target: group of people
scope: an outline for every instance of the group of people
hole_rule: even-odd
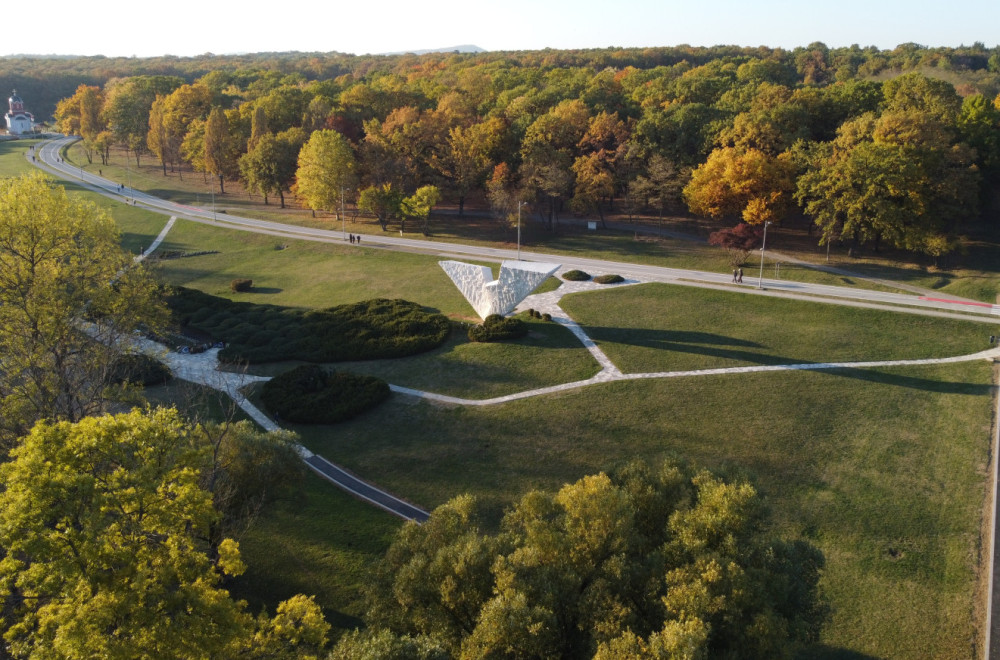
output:
[[[360,244],[361,240],[361,239],[360,235],[349,234],[349,239],[351,244],[356,244],[354,243]]]
[[[733,283],[743,283],[743,272],[742,268],[738,268],[733,270]]]

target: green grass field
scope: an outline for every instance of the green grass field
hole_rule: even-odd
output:
[[[531,488],[552,488],[635,457],[653,461],[676,455],[711,469],[747,473],[767,496],[782,534],[807,538],[823,550],[828,563],[822,586],[834,612],[823,634],[823,649],[812,649],[809,656],[858,657],[852,653],[898,658],[968,658],[975,627],[973,599],[977,581],[980,513],[984,503],[992,397],[990,367],[983,362],[970,365],[824,373],[799,372],[616,383],[485,408],[437,406],[396,395],[378,409],[335,428],[298,428],[308,447],[422,505],[432,507],[459,493],[472,492],[500,508]]]
[[[998,333],[996,325],[762,296],[736,292],[662,284],[648,284],[624,288],[565,296],[559,304],[581,325],[620,369],[627,373],[683,370],[765,364],[913,359],[962,355],[990,348],[989,335]]]
[[[812,658],[967,658],[973,655],[979,617],[980,525],[986,500],[994,372],[984,363],[825,372],[791,372],[619,382],[487,407],[440,406],[399,395],[355,420],[332,427],[296,427],[308,447],[423,507],[433,507],[462,492],[474,492],[499,510],[531,488],[552,488],[633,458],[679,457],[715,470],[747,474],[767,497],[782,535],[810,539],[828,558],[822,588],[833,609],[820,643],[802,656]],[[984,349],[994,326],[668,286],[621,287],[564,299],[564,304],[626,372],[743,364],[951,355]],[[303,307],[323,307],[377,296],[407,298],[461,319],[474,313],[431,257],[285,240],[178,222],[163,249],[183,253],[210,250],[218,253],[163,261],[158,270],[166,280],[227,297]],[[309,476],[299,497],[268,508],[240,542],[249,573],[231,586],[258,608],[298,592],[315,593],[337,627],[356,625],[362,612],[358,592],[399,522]],[[531,387],[536,383],[594,369],[555,325],[538,326],[538,345],[465,346],[460,340],[409,363],[351,365],[425,389],[448,388],[481,396]],[[639,241],[619,234],[603,234],[599,242],[581,231],[552,239],[557,249],[621,259],[625,253],[671,265],[709,263],[696,247]],[[129,246],[142,247],[164,226],[162,215],[120,215],[124,206],[114,210]],[[228,283],[237,276],[254,278],[257,294],[231,294]],[[10,160],[0,156],[0,173]]]

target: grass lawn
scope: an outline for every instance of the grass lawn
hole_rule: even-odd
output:
[[[248,600],[252,613],[266,606],[272,615],[277,603],[299,593],[315,596],[337,636],[345,629],[359,627],[364,610],[361,594],[370,568],[387,549],[395,532],[403,524],[400,519],[354,498],[309,471],[304,477],[298,495],[269,505],[255,521],[249,532],[238,539],[242,556],[248,567],[247,572],[228,585],[234,596]]]
[[[974,608],[980,516],[984,501],[992,400],[991,370],[985,363],[877,371],[799,372],[616,383],[484,408],[437,406],[396,395],[378,409],[337,427],[298,427],[308,447],[423,506],[433,507],[462,492],[474,493],[500,508],[533,487],[551,489],[634,457],[652,461],[675,455],[712,469],[747,473],[768,498],[782,535],[805,537],[823,550],[828,563],[822,586],[834,610],[820,645],[806,657],[857,657],[851,653],[898,658],[968,658],[975,625]]]
[[[492,343],[478,343],[469,341],[462,328],[456,328],[443,346],[421,354],[399,359],[331,363],[333,369],[376,376],[392,384],[459,397],[482,399],[589,378],[599,371],[599,366],[590,354],[570,332],[555,323],[525,319],[530,328],[528,337],[512,341]],[[261,375],[275,375],[288,370],[297,363],[284,362],[252,366],[249,372]]]
[[[996,334],[997,326],[975,322],[946,319],[692,287],[656,283],[565,296],[559,304],[580,324],[622,371],[632,373],[740,366],[751,364],[781,364],[815,362],[908,359],[954,356],[989,349],[989,335]]]

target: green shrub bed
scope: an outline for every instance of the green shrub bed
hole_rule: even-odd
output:
[[[261,363],[293,359],[311,362],[329,362],[403,357],[427,351],[444,343],[450,331],[449,321],[443,314],[428,312],[415,303],[403,300],[376,299],[319,310],[307,310],[244,302],[235,302],[191,289],[176,288],[166,297],[176,322],[183,327],[191,327],[227,344],[218,354],[222,362]]]
[[[111,366],[110,377],[111,382],[122,384],[131,383],[144,386],[161,385],[171,380],[172,375],[168,367],[152,356],[142,353],[132,353],[119,356]]]
[[[375,377],[341,372],[330,372],[317,365],[301,365],[266,382],[262,388],[261,399],[266,408],[281,419],[296,423],[311,424],[323,424],[334,423],[350,419],[384,401],[390,394],[389,385],[384,381]]]
[[[591,276],[587,273],[583,271],[574,269],[575,270],[570,270],[562,274],[562,279],[569,281],[586,281],[591,279]]]
[[[617,274],[604,274],[593,278],[593,281],[600,284],[612,284],[624,282],[625,280],[623,277]]]
[[[469,339],[474,342],[493,342],[519,338],[527,335],[528,327],[524,321],[513,317],[507,318],[497,314],[487,316],[482,324],[470,327],[468,333]]]

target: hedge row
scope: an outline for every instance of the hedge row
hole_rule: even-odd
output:
[[[617,274],[605,274],[593,278],[593,282],[601,284],[612,284],[624,282],[625,280],[623,277]]]
[[[591,279],[591,276],[587,273],[581,270],[569,270],[562,274],[562,279],[570,281],[587,281]]]
[[[528,333],[528,325],[523,321],[514,317],[506,318],[498,314],[488,315],[482,324],[470,327],[468,333],[469,339],[474,342],[492,342],[523,337]]]
[[[228,345],[219,354],[220,361],[258,363],[295,359],[310,362],[328,362],[403,357],[432,349],[446,341],[451,325],[443,315],[426,311],[415,303],[403,300],[376,299],[319,310],[306,310],[243,302],[236,302],[178,286],[166,298],[176,321],[181,327],[190,327]]]
[[[297,423],[316,424],[336,423],[352,418],[384,401],[391,394],[387,382],[374,377],[340,372],[330,372],[317,365],[301,365],[264,383],[261,399],[266,408],[281,419]]]

